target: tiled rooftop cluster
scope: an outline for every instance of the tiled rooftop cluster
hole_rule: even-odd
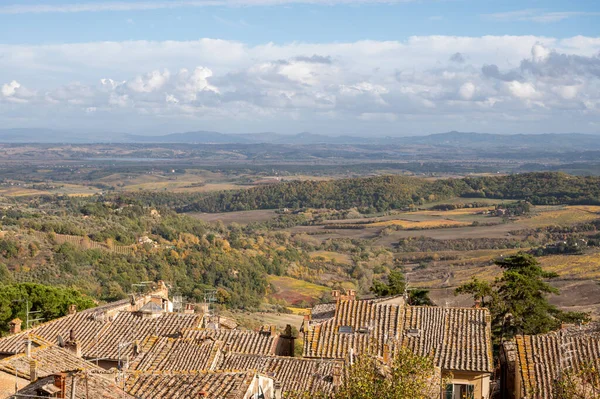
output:
[[[433,355],[437,366],[445,370],[488,372],[492,372],[492,358],[490,316],[488,309],[463,308],[422,307],[399,304],[390,304],[372,301],[339,300],[337,304],[335,315],[326,321],[305,323],[303,329],[305,335],[304,356],[312,358],[346,358],[349,354],[369,353],[383,357],[385,345],[392,351],[401,346],[409,348],[419,355]]]
[[[23,352],[0,360],[0,380],[12,382],[16,375],[20,378],[17,383],[20,389],[16,398],[23,398],[30,395],[57,393],[64,387],[64,397],[72,397],[73,382],[75,379],[75,398],[89,398],[124,399],[133,398],[117,387],[115,383],[116,373],[107,371],[90,362],[77,357],[73,353],[36,336],[28,336],[32,346]],[[11,390],[8,394],[12,394],[15,390]]]
[[[171,374],[181,373],[194,375],[209,372],[245,372],[249,370],[264,374],[281,384],[283,392],[297,391],[301,390],[311,392],[321,391],[332,392],[334,384],[333,373],[335,364],[342,366],[342,362],[331,360],[320,360],[275,356],[273,352],[275,341],[271,335],[264,332],[233,330],[188,330],[183,332],[183,338],[154,337],[148,338],[141,347],[141,353],[131,363],[128,371],[134,377],[139,379],[141,375],[162,373]]]
[[[38,379],[66,370],[103,370],[91,363],[75,356],[66,350],[55,345],[51,344],[40,338],[31,337],[32,345],[29,356],[24,352],[0,360],[0,370],[12,375],[17,375],[28,380],[32,379],[31,372],[32,366],[31,362],[34,361]]]
[[[157,317],[149,318],[137,312],[125,311],[118,311],[113,317],[96,317],[97,313],[89,312],[83,312],[70,315],[42,324],[31,329],[5,338],[0,340],[0,353],[9,354],[15,354],[23,351],[23,343],[29,333],[34,334],[52,343],[58,343],[59,336],[65,339],[73,332],[81,348],[83,357],[90,359],[96,358],[116,360],[127,357],[132,358],[134,349],[133,340],[140,340],[153,335],[163,336],[176,334],[185,329],[200,327],[202,316],[194,314],[166,313],[161,313]],[[120,343],[131,343],[119,347]]]

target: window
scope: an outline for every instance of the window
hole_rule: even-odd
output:
[[[474,385],[462,384],[447,384],[443,398],[444,399],[474,399]]]
[[[338,330],[339,333],[343,333],[352,334],[353,332],[353,327],[351,326],[340,326]]]

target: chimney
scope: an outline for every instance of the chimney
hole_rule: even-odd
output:
[[[478,309],[482,307],[481,306],[482,302],[480,298],[479,298],[477,299],[476,299],[474,304],[474,308]]]
[[[383,347],[383,362],[387,364],[389,363],[390,359],[390,351],[389,344],[384,344]]]
[[[307,322],[311,320],[311,314],[309,313],[310,314],[305,314],[304,317],[304,321]]]
[[[77,312],[77,308],[76,304],[70,304],[68,307],[68,315],[72,315],[76,313]]]
[[[54,385],[60,390],[57,394],[57,398],[64,399],[65,399],[66,395],[66,373],[61,373],[59,374],[55,374],[54,377]]]
[[[79,343],[76,339],[74,330],[72,329],[71,328],[69,335],[69,339],[65,342],[64,347],[67,350],[71,352],[76,356],[80,358],[82,357],[81,349],[81,345]]]
[[[331,293],[332,298],[337,301],[338,299],[339,301],[340,295],[340,291],[338,290],[332,290]]]
[[[30,368],[30,381],[31,383],[36,382],[38,378],[37,369],[37,361],[32,359],[29,364]]]
[[[275,325],[270,325],[269,327],[270,335],[271,337],[275,337],[277,334],[277,329]]]
[[[32,350],[31,343],[32,343],[31,340],[30,336],[28,336],[26,343],[25,353],[27,358],[30,358],[31,356],[31,348]]]
[[[341,385],[342,371],[342,367],[340,363],[336,363],[333,368],[333,383],[334,387],[338,387]]]
[[[350,290],[347,290],[347,294],[348,300],[355,300],[356,296],[356,291],[352,289],[348,289]]]
[[[187,314],[191,314],[195,313],[195,305],[192,303],[186,303],[184,313]]]
[[[22,322],[22,320],[16,318],[9,322],[9,330],[10,334],[16,334],[21,332]]]
[[[282,399],[282,386],[280,382],[275,382],[274,385],[274,399]]]

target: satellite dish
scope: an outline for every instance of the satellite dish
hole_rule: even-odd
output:
[[[58,344],[60,347],[64,347],[64,341],[61,335],[59,335],[57,336]]]

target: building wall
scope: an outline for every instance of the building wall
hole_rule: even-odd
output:
[[[474,395],[475,399],[490,399],[490,373],[482,373],[458,371],[443,371],[443,378],[449,378],[448,383],[457,384],[466,384],[474,386]]]

